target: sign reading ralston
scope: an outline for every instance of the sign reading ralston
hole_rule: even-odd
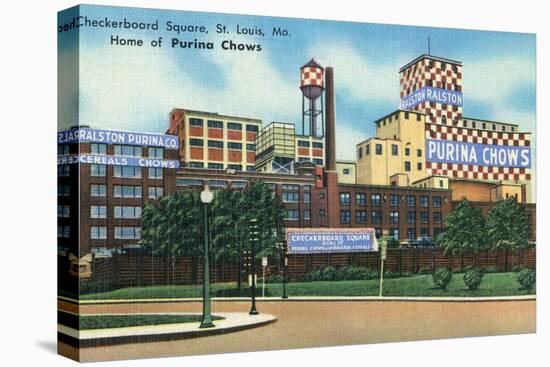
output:
[[[378,243],[376,238],[374,229],[370,228],[286,228],[286,235],[289,253],[294,254],[336,253],[365,252],[378,251]]]

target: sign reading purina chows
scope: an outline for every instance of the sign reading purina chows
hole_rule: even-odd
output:
[[[286,228],[286,235],[289,253],[294,254],[344,253],[355,252],[367,252],[378,251],[378,243],[376,238],[374,229],[370,228]]]

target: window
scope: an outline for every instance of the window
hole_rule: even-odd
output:
[[[208,124],[207,122],[209,128],[217,128],[222,129],[223,127],[223,123],[222,121],[214,120],[208,120]]]
[[[392,144],[392,154],[393,156],[397,156],[398,154],[398,145],[396,144]]]
[[[381,211],[372,211],[371,215],[371,219],[373,224],[380,224],[381,222]]]
[[[429,213],[427,212],[420,212],[420,222],[423,224],[428,224],[429,222]]]
[[[379,206],[381,203],[381,195],[379,194],[371,194],[371,204]]]
[[[58,165],[57,168],[58,177],[66,177],[70,176],[70,166],[68,165]]]
[[[227,125],[228,129],[233,130],[242,130],[242,124],[233,122],[229,122]]]
[[[138,157],[142,157],[142,147],[137,146],[123,145],[115,145],[114,148],[114,154],[116,155],[123,156]]]
[[[58,226],[57,229],[57,237],[64,238],[69,238],[70,236],[70,227],[68,226]]]
[[[416,222],[416,212],[414,211],[408,211],[407,214],[407,224],[415,224]]]
[[[202,147],[203,145],[203,140],[201,139],[196,139],[192,138],[191,140],[190,138],[190,146],[198,146]]]
[[[407,231],[407,239],[412,240],[416,239],[416,232],[415,228],[408,228]]]
[[[304,192],[303,195],[303,202],[306,203],[310,203],[311,201],[311,193],[307,192]]]
[[[417,149],[417,157],[422,157],[422,149]]]
[[[255,166],[247,166],[246,169],[247,172],[255,172]]]
[[[106,165],[92,164],[90,166],[90,175],[96,177],[105,177],[106,175]],[[120,166],[115,166],[115,168],[118,167],[122,167]]]
[[[154,199],[158,199],[162,197],[163,195],[163,187],[150,187],[152,186],[148,187],[148,198]]]
[[[295,209],[287,209],[286,214],[285,220],[294,221],[298,221],[299,219],[299,210]]]
[[[255,151],[256,149],[256,145],[254,144],[246,144],[246,150],[249,151]]]
[[[223,164],[219,163],[208,163],[208,164],[207,168],[212,169],[222,170],[223,168]]]
[[[94,226],[90,227],[90,239],[107,239],[107,227],[103,226],[99,227],[97,226]]]
[[[428,207],[429,205],[429,197],[427,196],[422,195],[421,197],[420,195],[420,206],[423,207]]]
[[[285,202],[298,202],[299,200],[299,193],[297,192],[286,192],[286,191],[282,193],[282,201]]]
[[[370,145],[366,145],[366,154],[365,152],[366,155],[370,155]]]
[[[202,187],[203,185],[203,181],[199,179],[193,179],[177,178],[176,181],[176,186],[181,187]]]
[[[286,190],[299,191],[299,185],[291,184],[283,184],[282,187],[283,190]]]
[[[441,196],[434,196],[433,199],[433,206],[436,208],[440,208],[442,204],[442,200]]]
[[[410,207],[415,207],[416,205],[416,197],[413,195],[407,195],[407,206]]]
[[[441,119],[443,125],[446,125],[447,123],[447,121],[446,116],[442,116]]]
[[[359,205],[366,205],[367,203],[366,194],[364,193],[356,193],[356,204]]]
[[[319,212],[319,216],[324,217],[325,215],[325,211],[324,209],[320,209]]]
[[[365,224],[367,221],[367,212],[364,210],[357,210],[356,213],[356,223],[359,224]]]
[[[208,140],[208,147],[213,148],[223,148],[223,141]]]
[[[350,169],[348,168],[344,168],[343,170],[343,174],[345,175],[349,175],[350,173]]]
[[[439,187],[442,188],[444,187],[444,181],[443,180],[439,180]]]
[[[376,144],[376,155],[382,155],[382,145],[380,144]]]
[[[313,148],[318,148],[322,149],[323,147],[323,143],[321,142],[313,142],[312,144]]]
[[[390,224],[398,224],[399,222],[399,212],[397,211],[391,211],[390,214],[390,219],[389,217]]]
[[[117,239],[140,239],[141,237],[141,227],[114,227],[114,238]]]
[[[417,170],[421,171],[422,169],[422,164],[423,163],[419,162],[417,164]]]
[[[399,206],[399,195],[395,194],[390,194],[389,198],[390,204],[390,206]]]
[[[392,236],[395,240],[399,240],[399,229],[397,228],[391,228],[390,231],[390,236]]]
[[[495,130],[496,130],[496,125],[494,124],[492,124],[492,129]]]
[[[241,150],[242,150],[242,143],[228,142],[228,149]]]
[[[92,205],[90,208],[90,218],[97,219],[102,219],[107,218],[107,207],[103,205]]]
[[[251,132],[257,133],[259,130],[258,126],[256,125],[246,125],[246,131]]]
[[[68,185],[58,185],[57,190],[57,195],[60,196],[66,197],[70,196],[70,186]]]
[[[242,165],[236,164],[230,164],[226,167],[229,169],[233,169],[238,171],[242,171]]]
[[[441,224],[442,220],[442,213],[440,212],[433,212],[433,223],[437,224]]]
[[[224,180],[208,180],[208,185],[212,188],[219,188],[223,189],[227,188],[228,184],[228,182]]]
[[[409,161],[405,161],[404,166],[404,168],[406,172],[410,172],[411,170],[411,162]]]
[[[320,192],[319,194],[319,198],[320,200],[324,200],[325,198],[325,194],[324,192]]]
[[[310,210],[309,209],[305,209],[307,210],[304,210],[304,220],[310,220],[311,218]]]
[[[362,147],[359,147],[358,150],[358,154],[359,158],[362,158],[362,154],[363,152]]]
[[[141,167],[131,166],[114,166],[113,177],[132,178],[141,178],[141,171],[142,171]]]
[[[115,206],[114,209],[114,218],[121,219],[137,219],[141,217],[142,210],[142,206]]]
[[[308,141],[297,140],[299,141],[297,143],[299,147],[310,147],[310,142]]]
[[[151,158],[155,158],[160,159],[164,158],[164,148],[160,147],[149,147],[148,150],[148,157]]]
[[[57,147],[57,155],[59,156],[64,155],[68,155],[70,152],[70,146],[66,144],[59,144]]]
[[[113,195],[114,197],[125,198],[141,198],[142,194],[142,187],[140,186],[118,185],[114,185],[113,188]]]
[[[382,234],[382,229],[378,227],[376,228],[375,229],[375,235],[377,239],[381,238]]]
[[[201,127],[203,126],[203,121],[202,119],[194,118],[190,118],[189,120],[189,124],[190,126]]]
[[[310,192],[311,190],[311,185],[304,185],[303,187],[303,191],[305,191]]]
[[[191,168],[204,168],[204,166],[203,162],[189,162],[188,166]]]
[[[106,196],[106,192],[107,190],[106,185],[102,184],[91,184],[90,187],[91,196],[94,197],[104,197]]]
[[[340,204],[343,205],[349,205],[350,203],[350,193],[345,193],[341,192],[340,195]]]
[[[155,167],[149,167],[148,170],[148,178],[151,179],[162,179],[163,177],[163,168]]]
[[[420,236],[423,237],[429,237],[429,228],[427,227],[422,227],[420,230]]]
[[[57,208],[57,212],[58,218],[69,218],[70,216],[70,206],[66,205],[58,205]]]
[[[91,154],[95,154],[106,155],[107,153],[107,144],[97,143],[92,143],[90,144]]]
[[[351,211],[349,210],[341,210],[340,213],[340,220],[341,224],[349,224],[351,221]]]
[[[303,162],[309,162],[311,161],[310,158],[306,157],[298,157],[298,162],[302,163]]]
[[[409,119],[409,112],[405,112],[404,114],[404,118],[407,119]]]
[[[319,165],[319,166],[323,165],[323,161],[324,160],[315,158],[314,157],[313,162],[315,165]]]
[[[410,156],[410,148],[406,147],[408,148],[405,148],[405,156]]]

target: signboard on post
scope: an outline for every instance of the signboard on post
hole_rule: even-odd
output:
[[[373,228],[286,228],[286,236],[288,244],[288,252],[291,254],[308,254],[331,253],[368,252],[374,252],[378,251],[378,242]]]

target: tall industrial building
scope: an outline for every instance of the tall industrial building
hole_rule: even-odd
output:
[[[367,184],[427,187],[456,187],[466,182],[484,192],[484,196],[492,196],[491,192],[502,192],[502,198],[520,192],[519,198],[523,201],[530,201],[531,168],[530,133],[520,131],[517,124],[463,117],[463,66],[461,62],[430,55],[421,55],[401,68],[399,72],[400,82],[400,109],[375,121],[377,136],[357,144],[357,182]]]

